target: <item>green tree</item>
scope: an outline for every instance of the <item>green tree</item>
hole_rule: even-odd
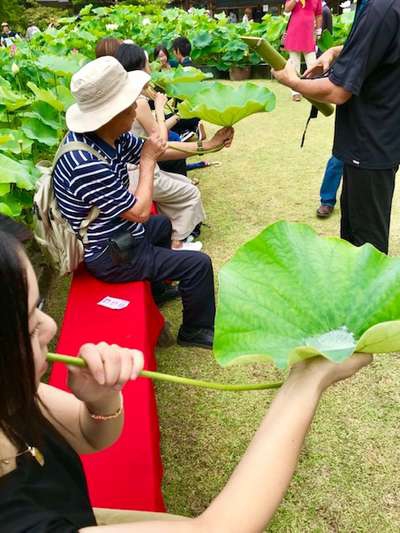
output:
[[[43,30],[52,22],[53,24],[58,18],[69,15],[69,10],[61,8],[44,6],[39,4],[37,0],[27,0],[23,1],[17,0],[0,0],[0,19],[9,23],[11,28],[24,34],[27,27],[32,24],[37,26]]]
[[[25,3],[18,0],[1,0],[0,5],[0,16],[1,22],[5,21],[9,23],[11,27],[16,27],[20,19],[23,14],[25,7]]]

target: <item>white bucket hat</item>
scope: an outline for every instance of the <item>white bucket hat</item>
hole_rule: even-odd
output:
[[[90,62],[83,67],[71,78],[71,91],[77,102],[68,108],[66,115],[66,122],[69,130],[79,133],[94,131],[107,123],[114,117],[134,103],[150,79],[149,75],[142,71],[127,72],[116,58],[109,56],[105,56]]]

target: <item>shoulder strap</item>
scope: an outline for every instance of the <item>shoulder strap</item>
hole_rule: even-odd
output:
[[[107,163],[107,161],[104,156],[103,156],[94,148],[84,142],[74,141],[69,142],[65,143],[65,136],[59,147],[53,161],[53,170],[60,158],[66,153],[73,151],[79,150],[86,151],[90,153],[102,161]]]
[[[77,150],[87,151],[105,163],[109,163],[96,149],[85,143],[77,141],[65,142],[67,135],[66,135],[60,145],[56,153],[53,161],[52,170],[51,174],[52,174],[59,159],[66,153]],[[97,218],[101,211],[96,207],[94,207],[89,211],[88,215],[82,222],[79,229],[79,236],[82,242],[85,244],[87,243],[87,233],[89,225]]]

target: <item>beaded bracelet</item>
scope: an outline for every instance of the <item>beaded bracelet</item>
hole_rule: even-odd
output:
[[[89,416],[93,419],[97,421],[106,421],[118,418],[122,413],[123,411],[123,398],[121,394],[121,403],[119,408],[113,414],[107,415],[102,415],[91,413],[88,409]]]

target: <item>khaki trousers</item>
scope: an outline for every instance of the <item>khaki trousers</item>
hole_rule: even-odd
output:
[[[99,526],[106,525],[114,525],[124,523],[130,523],[148,521],[163,521],[184,520],[185,517],[166,513],[148,512],[141,511],[121,510],[98,508],[94,508],[95,517]]]
[[[171,221],[172,227],[172,240],[183,240],[190,235],[193,230],[200,222],[204,222],[206,218],[199,189],[191,183],[189,179],[182,175],[163,171],[157,165],[154,175],[154,184],[153,199],[157,204],[159,213],[166,216]],[[139,176],[139,169],[129,167],[130,189],[132,193],[136,190]]]

